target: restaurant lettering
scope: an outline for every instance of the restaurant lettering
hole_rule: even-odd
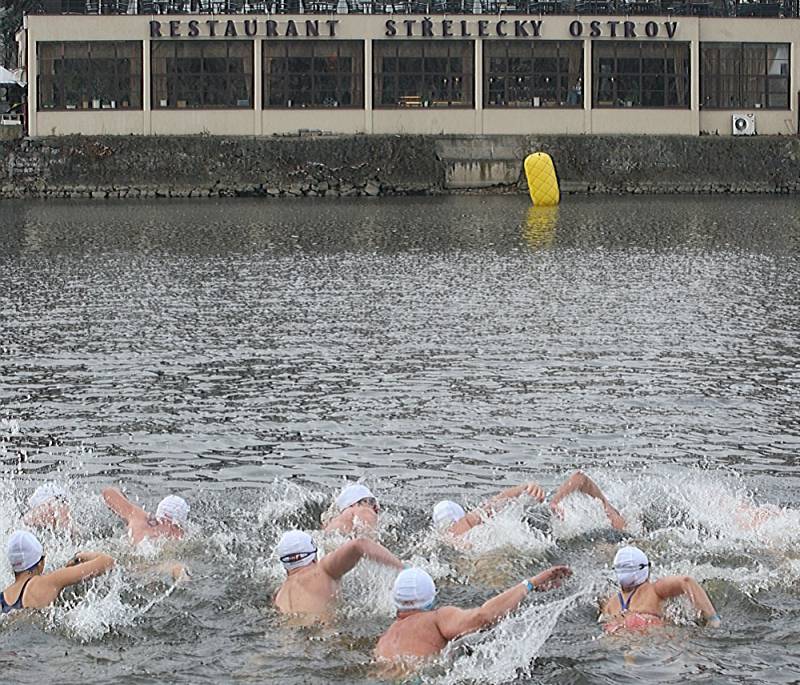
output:
[[[194,38],[199,37],[242,38],[255,37],[278,38],[335,38],[339,19],[301,20],[247,19],[243,20],[191,19],[191,20],[149,21],[151,38]],[[386,19],[384,37],[447,38],[539,38],[545,36],[545,19],[433,19],[427,17],[420,19]],[[595,38],[672,38],[677,34],[678,21],[640,21],[609,19],[588,21],[574,20],[567,24],[569,36]]]
[[[289,20],[285,21],[250,19],[242,21],[209,19],[207,20],[187,20],[157,21],[153,20],[149,22],[151,38],[165,38],[226,37],[230,38],[245,37],[336,37],[336,27],[340,20]]]

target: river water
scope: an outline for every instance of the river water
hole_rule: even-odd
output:
[[[269,606],[283,573],[271,550],[283,529],[308,529],[328,548],[337,543],[318,534],[319,523],[345,479],[364,479],[383,504],[380,540],[404,559],[423,565],[437,578],[441,602],[469,606],[552,563],[570,563],[576,574],[562,589],[533,597],[495,629],[459,642],[421,675],[428,683],[605,683],[618,681],[787,683],[800,680],[800,493],[797,463],[800,452],[800,205],[795,198],[568,198],[557,210],[531,210],[523,197],[452,197],[423,199],[0,204],[0,461],[0,543],[16,526],[31,488],[47,480],[67,486],[77,522],[74,538],[42,536],[51,568],[82,548],[107,549],[121,560],[114,573],[67,594],[53,610],[0,619],[0,666],[3,683],[367,683],[379,680],[370,650],[391,619],[390,572],[365,563],[347,578],[336,624],[324,628],[287,625]],[[669,608],[675,625],[644,637],[604,637],[596,622],[596,599],[611,590],[609,562],[623,537],[650,553],[655,574],[690,573],[704,584],[724,619],[720,630],[704,629],[680,601]],[[469,549],[452,550],[430,531],[430,506],[444,496],[471,506],[505,486],[536,479],[550,492],[576,467],[592,475],[631,523],[624,537],[610,534],[600,509],[579,496],[567,503],[564,520],[550,518],[547,507],[520,501],[474,532]],[[181,543],[132,550],[97,494],[104,485],[120,483],[148,509],[170,491],[191,503],[192,534]],[[193,579],[176,588],[149,567],[166,559],[183,559]],[[768,506],[773,513],[757,526],[740,525],[742,506]],[[0,562],[0,581],[10,581],[8,568]]]

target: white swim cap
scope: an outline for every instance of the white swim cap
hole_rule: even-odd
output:
[[[26,571],[36,566],[43,556],[43,550],[42,546],[36,537],[28,531],[17,531],[12,534],[8,541],[7,548],[7,554],[10,565],[15,573]]]
[[[615,556],[613,564],[619,583],[622,588],[631,588],[639,586],[646,581],[649,575],[650,565],[649,561],[645,553],[638,548],[633,546],[627,546],[618,550]]]
[[[401,571],[394,582],[393,591],[393,601],[398,611],[426,610],[432,608],[436,595],[436,588],[433,580],[427,572],[419,568],[414,567]]]
[[[439,501],[434,507],[433,512],[433,521],[435,526],[438,527],[445,525],[449,525],[458,521],[466,515],[465,510],[455,502],[447,500]]]
[[[290,570],[307,566],[316,560],[317,552],[317,548],[311,536],[304,532],[296,530],[285,532],[276,546],[276,553],[286,570]]]
[[[28,500],[28,505],[31,510],[41,505],[54,498],[67,498],[67,494],[65,489],[59,485],[53,482],[48,482],[37,487]]]
[[[336,504],[341,512],[364,498],[375,498],[372,492],[365,486],[359,483],[346,486],[336,499]]]
[[[168,521],[183,528],[186,524],[190,508],[187,502],[181,497],[174,495],[169,495],[161,500],[157,507],[156,518]]]

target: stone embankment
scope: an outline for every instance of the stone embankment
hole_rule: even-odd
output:
[[[658,136],[356,136],[229,138],[203,136],[181,137],[90,137],[76,136],[0,142],[0,198],[126,198],[258,196],[267,198],[313,196],[335,197],[438,194],[449,192],[526,192],[522,161],[530,151],[544,150],[554,157],[564,192],[609,194],[720,193],[800,193],[800,140],[793,137],[758,137],[754,138]]]

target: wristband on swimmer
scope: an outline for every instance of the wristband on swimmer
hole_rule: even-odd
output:
[[[721,622],[721,617],[716,612],[715,614],[707,618],[706,621],[708,623],[714,621]]]
[[[535,590],[536,586],[532,583],[530,579],[528,579],[521,581],[521,585],[525,588],[527,593],[531,593],[530,592]]]

